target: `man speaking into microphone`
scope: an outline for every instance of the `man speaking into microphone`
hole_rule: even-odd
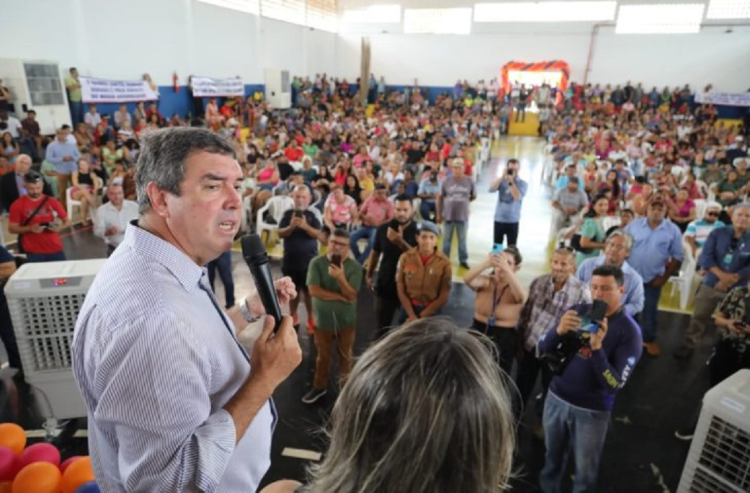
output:
[[[105,492],[145,491],[255,491],[270,465],[271,439],[276,417],[271,395],[301,361],[301,353],[290,317],[284,317],[276,334],[272,317],[265,317],[263,330],[248,354],[239,343],[235,334],[266,313],[256,291],[241,301],[239,306],[224,312],[210,288],[204,265],[230,249],[240,224],[242,201],[238,192],[243,176],[231,143],[206,130],[186,128],[160,130],[145,137],[135,173],[140,218],[127,226],[124,240],[98,274],[87,295],[78,318],[73,343],[73,370],[88,411],[89,449],[98,485]],[[294,285],[286,277],[275,284],[279,299],[283,304],[296,295]]]

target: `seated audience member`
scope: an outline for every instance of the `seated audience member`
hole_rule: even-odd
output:
[[[496,347],[495,360],[506,373],[510,374],[518,339],[517,326],[522,308],[527,299],[527,291],[514,274],[520,269],[522,258],[516,246],[511,246],[498,254],[490,254],[484,262],[470,269],[464,277],[465,284],[476,292],[473,323],[472,328],[488,336]],[[483,273],[492,268],[489,274]]]
[[[417,246],[402,253],[400,257],[396,274],[396,281],[398,297],[401,304],[398,320],[401,323],[438,314],[449,299],[452,279],[452,269],[449,259],[437,248],[438,234],[437,227],[433,222],[423,221],[417,224]]]
[[[712,160],[708,163],[706,168],[701,175],[701,179],[710,187],[714,185],[718,185],[724,178],[724,172],[720,168],[718,163],[716,160]]]
[[[565,168],[565,174],[557,180],[555,189],[558,191],[564,189],[570,181],[575,181],[578,185],[578,190],[585,190],[585,184],[584,180],[577,176],[577,164],[568,164]]]
[[[724,227],[725,223],[718,219],[722,209],[720,204],[716,202],[711,202],[707,204],[703,218],[697,219],[689,223],[683,235],[683,239],[691,248],[693,257],[697,259],[710,233],[715,229]]]
[[[485,342],[460,329],[447,319],[431,318],[407,324],[367,350],[359,359],[334,407],[331,418],[330,445],[321,464],[312,469],[309,484],[304,486],[292,481],[281,481],[268,486],[262,493],[370,491],[396,493],[426,493],[447,492],[482,493],[505,491],[508,487],[515,440],[510,397],[503,379],[492,360]],[[480,401],[482,406],[465,404]]]
[[[602,255],[584,260],[577,269],[577,278],[586,285],[590,284],[593,271],[601,265],[611,265],[623,270],[625,292],[622,301],[623,308],[628,315],[635,316],[643,310],[644,300],[643,279],[626,261],[632,248],[632,236],[617,228],[607,237]]]
[[[441,184],[438,179],[438,172],[434,170],[429,172],[429,176],[421,181],[418,189],[417,196],[421,201],[420,204],[420,212],[421,216],[424,220],[435,221],[437,198],[441,191]]]
[[[359,219],[359,214],[355,200],[344,193],[343,187],[335,183],[331,184],[331,192],[324,204],[323,212],[324,214],[324,224],[332,231],[339,228],[347,229],[354,225]]]
[[[580,188],[579,181],[574,179],[570,179],[566,183],[563,188],[557,190],[554,195],[552,201],[553,212],[551,232],[552,238],[562,229],[567,226],[575,225],[588,204],[588,198],[585,192]]]
[[[314,341],[317,351],[314,380],[312,387],[301,399],[304,404],[313,404],[326,395],[334,348],[339,357],[340,384],[343,389],[353,363],[353,349],[357,319],[357,298],[363,275],[363,269],[355,260],[349,257],[349,233],[343,229],[334,229],[330,235],[327,245],[328,249],[326,254],[317,257],[310,262],[306,282],[312,299],[314,323]]]
[[[572,454],[575,464],[573,491],[595,491],[599,466],[616,394],[625,384],[641,356],[642,342],[638,325],[622,308],[621,300],[625,289],[622,271],[615,266],[603,265],[594,270],[590,286],[592,299],[607,302],[606,315],[592,332],[586,331],[581,319],[591,308],[590,304],[575,305],[564,314],[556,326],[549,329],[540,340],[537,346],[540,355],[556,353],[563,341],[577,340],[580,347],[566,362],[553,379],[545,403],[543,417],[546,450],[545,461],[539,480],[542,492],[560,491],[568,470],[568,459]]]
[[[414,176],[413,171],[409,168],[405,168],[403,171],[404,178],[401,180],[397,180],[392,188],[393,191],[398,183],[404,186],[404,193],[411,198],[415,198],[418,194],[419,186],[414,180]]]
[[[349,174],[351,175],[347,175],[344,186],[344,191],[346,194],[354,199],[359,207],[362,203],[362,189],[358,179],[354,174]]]
[[[620,222],[610,227],[605,233],[605,237],[609,237],[615,230],[619,229],[623,229],[632,222],[635,218],[634,212],[630,209],[625,208],[620,213]]]
[[[114,114],[114,122],[115,128],[119,130],[122,126],[126,120],[132,127],[132,118],[129,112],[128,113],[128,108],[126,104],[122,104]]]
[[[16,272],[16,263],[14,257],[4,246],[0,245],[0,338],[4,346],[8,359],[8,366],[22,371],[22,364],[10,313],[6,297],[4,291],[5,285],[10,277]]]
[[[673,223],[684,233],[688,224],[695,220],[696,216],[696,207],[695,203],[690,197],[689,191],[682,187],[677,193],[674,199],[667,196],[665,198],[668,209],[668,216]]]
[[[580,249],[576,256],[576,262],[579,266],[584,260],[598,256],[601,250],[604,246],[605,232],[603,225],[603,220],[606,216],[609,205],[609,200],[606,196],[600,195],[593,199],[589,210],[585,215],[584,221],[579,231],[580,237]]]
[[[653,185],[649,183],[644,183],[642,187],[642,192],[638,194],[633,197],[631,207],[633,211],[637,216],[642,217],[646,215],[647,207],[649,202],[653,196],[654,192]]]
[[[101,237],[107,245],[108,249],[108,257],[124,239],[125,230],[130,222],[138,218],[138,204],[131,200],[126,200],[122,184],[118,183],[114,183],[107,187],[107,191],[108,202],[99,207],[95,216],[94,230],[93,231],[95,235]]]
[[[738,180],[738,175],[736,170],[732,169],[728,171],[725,179],[718,183],[717,188],[717,200],[722,206],[727,207],[738,203],[741,199],[742,184]]]
[[[89,128],[92,132],[99,125],[102,119],[101,115],[97,112],[97,108],[95,104],[89,104],[89,110],[84,116],[84,123],[89,126]]]
[[[82,159],[79,160],[77,169],[72,172],[71,179],[72,185],[70,194],[73,200],[78,200],[81,204],[81,214],[83,227],[91,223],[88,216],[89,210],[95,211],[97,204],[97,194],[100,188],[100,184],[99,179],[90,167],[90,161]],[[94,218],[92,213],[92,220]]]
[[[390,221],[394,216],[394,204],[388,200],[387,191],[385,185],[377,185],[376,190],[374,195],[366,200],[360,209],[360,214],[361,224],[359,228],[351,233],[351,250],[355,258],[360,264],[364,264],[365,260],[369,257],[377,228],[381,225]],[[364,250],[360,252],[359,243],[360,239],[365,239],[367,244]]]
[[[518,417],[535,387],[538,375],[541,371],[542,395],[544,399],[553,375],[548,366],[537,357],[536,344],[547,329],[558,320],[569,306],[592,301],[588,285],[575,278],[575,252],[566,246],[554,250],[551,261],[551,273],[540,276],[533,280],[529,288],[527,299],[521,311],[517,326],[521,344],[523,348],[519,363],[516,382],[519,391],[520,405],[517,409]],[[543,406],[537,409],[540,416]]]
[[[32,170],[24,175],[24,185],[27,193],[16,200],[11,206],[8,221],[9,232],[21,236],[18,241],[29,262],[40,262],[66,260],[59,231],[69,226],[70,221],[64,208],[55,198],[43,194],[43,177],[37,172]]]
[[[25,174],[30,171],[32,163],[31,156],[24,154],[20,154],[16,160],[15,169],[4,174],[0,179],[0,213],[3,211],[10,211],[11,204],[18,198],[27,194],[24,178]],[[43,194],[49,196],[54,196],[51,188],[49,184],[45,182],[43,184]]]

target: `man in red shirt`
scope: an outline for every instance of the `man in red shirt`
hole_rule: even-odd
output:
[[[296,140],[292,139],[289,144],[284,150],[284,154],[289,162],[299,162],[302,158],[304,154],[303,149],[299,148],[297,144]]]
[[[10,208],[9,221],[9,231],[14,234],[21,235],[19,241],[27,255],[27,261],[32,262],[60,261],[66,260],[61,239],[59,235],[60,230],[69,226],[70,222],[65,210],[55,198],[47,196],[42,193],[44,182],[42,175],[35,171],[30,171],[24,175],[24,181],[27,194],[14,201]]]

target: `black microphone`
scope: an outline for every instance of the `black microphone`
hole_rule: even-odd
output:
[[[273,316],[276,322],[274,332],[278,331],[281,322],[282,316],[276,291],[268,262],[267,253],[260,236],[256,234],[250,234],[241,238],[242,254],[252,274],[259,296],[267,314]]]

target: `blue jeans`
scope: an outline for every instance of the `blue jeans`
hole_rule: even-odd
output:
[[[84,106],[82,101],[77,102],[69,101],[69,103],[71,114],[72,125],[75,130],[76,125],[80,123],[84,123]]]
[[[433,201],[423,200],[420,204],[420,213],[423,220],[435,221],[434,220],[436,209],[436,203]]]
[[[231,251],[227,251],[222,254],[216,259],[208,263],[207,268],[210,285],[215,294],[214,282],[215,284],[216,270],[218,269],[219,276],[224,286],[225,294],[226,308],[230,308],[235,305],[234,289],[234,285],[231,267]]]
[[[350,234],[350,246],[356,260],[361,264],[365,262],[369,256],[374,240],[377,228],[368,226],[361,226]],[[363,238],[367,238],[367,245],[363,252],[360,252],[358,241]]]
[[[401,305],[398,310],[397,319],[397,325],[399,326],[403,324],[408,319],[408,315],[405,309]],[[418,317],[426,307],[418,306],[411,306],[414,312]],[[440,310],[439,309],[434,315],[440,315]]]
[[[661,287],[657,288],[644,284],[644,307],[640,317],[640,323],[642,334],[643,343],[652,342],[656,341],[656,334],[658,310],[658,305],[661,294]]]
[[[590,410],[573,406],[562,400],[550,391],[545,401],[543,420],[546,450],[545,463],[540,475],[540,488],[543,493],[560,493],[564,476],[567,472],[568,452],[573,451],[575,465],[573,493],[595,492],[595,488],[602,451],[610,421],[610,412]]]
[[[27,262],[40,262],[61,261],[65,261],[66,257],[64,251],[57,252],[48,254],[43,254],[27,253]]]
[[[458,236],[458,241],[459,263],[466,263],[468,260],[468,254],[466,244],[466,239],[467,221],[444,221],[443,240],[443,253],[450,259],[452,241],[454,230]]]

